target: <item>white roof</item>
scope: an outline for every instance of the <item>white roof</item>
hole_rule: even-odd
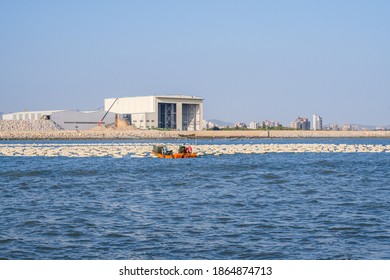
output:
[[[157,95],[154,97],[161,98],[176,98],[193,99],[199,99],[204,100],[202,99],[204,98],[195,96],[179,95]]]
[[[51,114],[55,112],[67,111],[65,110],[47,110],[43,111],[26,111],[16,112],[4,114],[4,115],[19,114],[30,114],[34,113],[33,114],[37,113],[40,114],[38,113],[45,114]]]
[[[130,98],[147,97],[164,98],[175,98],[190,99],[194,99],[203,100],[203,98],[202,97],[194,96],[182,95],[179,94],[175,95],[155,95],[137,96],[131,96],[119,97],[119,99],[124,98]],[[110,98],[105,98],[108,99],[116,99],[116,97],[112,97]]]

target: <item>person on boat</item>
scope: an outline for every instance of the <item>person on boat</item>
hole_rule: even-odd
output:
[[[186,147],[182,145],[180,146],[179,147],[178,153],[186,153]]]
[[[185,149],[186,154],[187,153],[192,154],[192,147],[191,146],[187,146]]]
[[[162,154],[165,155],[169,155],[173,154],[173,151],[172,150],[168,150],[166,146],[162,147]]]

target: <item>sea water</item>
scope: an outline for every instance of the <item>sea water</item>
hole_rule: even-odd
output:
[[[56,157],[0,157],[0,259],[390,259],[390,153],[270,153],[265,154],[241,154],[174,160],[169,159],[96,157],[78,158]],[[331,139],[289,140],[208,140],[214,144],[245,143],[303,143],[390,144],[390,139]],[[65,143],[52,141],[44,143]]]

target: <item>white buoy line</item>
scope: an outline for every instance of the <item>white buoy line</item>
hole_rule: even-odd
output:
[[[152,148],[153,143],[80,143],[72,144],[68,143],[60,144],[0,144],[0,156],[23,156],[27,157],[36,156],[53,157],[57,156],[70,157],[108,157],[121,158],[127,156],[138,158],[150,156],[150,152]],[[210,145],[204,144],[202,145],[192,145],[193,151],[196,152],[201,156],[206,155],[212,155],[216,156],[240,154],[255,154],[278,153],[375,153],[390,152],[390,145],[351,144],[230,144],[222,145],[214,144]],[[176,144],[168,144],[168,149],[176,150],[178,145]]]

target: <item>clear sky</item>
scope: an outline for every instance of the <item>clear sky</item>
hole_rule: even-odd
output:
[[[0,0],[0,111],[8,112],[28,110],[71,109],[89,110],[103,107],[103,98],[160,94],[182,94],[204,97],[205,118],[247,122],[253,121],[276,120],[288,125],[299,116],[311,118],[313,113],[321,114],[325,123],[354,123],[380,125],[390,125],[390,1],[367,0],[363,1],[331,0],[321,1],[235,0],[151,1],[147,0],[127,1],[98,1],[68,0],[64,1]]]

